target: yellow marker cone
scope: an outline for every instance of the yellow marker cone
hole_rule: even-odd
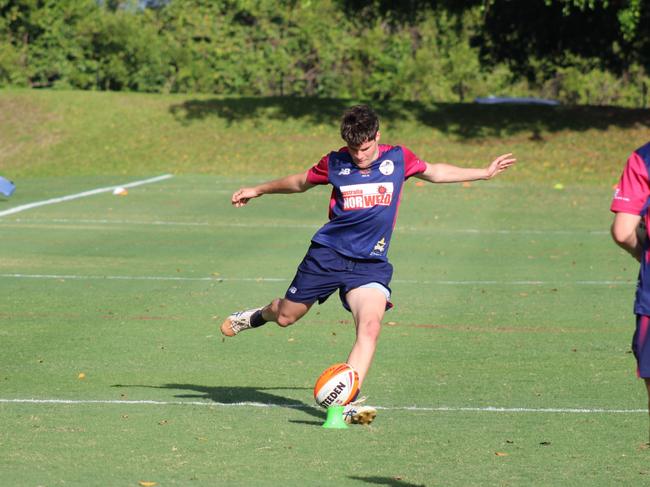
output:
[[[349,426],[344,422],[343,416],[344,406],[331,406],[327,408],[327,418],[324,424],[323,423],[323,428],[334,429],[345,429]]]

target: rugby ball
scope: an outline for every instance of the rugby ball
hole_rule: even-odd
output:
[[[314,396],[316,403],[325,408],[336,405],[345,405],[354,400],[359,391],[359,379],[358,374],[349,364],[343,363],[338,363],[327,368],[319,377],[316,382],[314,389]]]

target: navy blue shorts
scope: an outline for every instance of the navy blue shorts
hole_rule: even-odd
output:
[[[338,289],[340,298],[343,305],[348,311],[350,310],[345,296],[351,290],[372,283],[379,283],[390,293],[389,283],[392,277],[393,269],[392,265],[386,261],[354,259],[345,256],[328,247],[316,243],[312,243],[299,267],[293,280],[284,297],[291,301],[300,303],[311,304],[317,301],[321,304],[328,299],[330,295]],[[386,309],[391,309],[392,305],[388,300]]]
[[[633,338],[632,345],[632,349],[637,362],[637,375],[641,378],[650,378],[650,337],[648,336],[650,320],[650,317],[642,315],[637,315],[636,328]]]

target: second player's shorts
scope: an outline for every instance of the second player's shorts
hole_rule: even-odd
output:
[[[300,265],[292,282],[285,295],[286,299],[295,302],[311,304],[317,301],[321,304],[334,292],[338,289],[342,305],[350,311],[345,295],[351,290],[373,283],[378,283],[386,290],[389,296],[390,290],[388,285],[392,277],[393,269],[392,265],[386,261],[353,259],[342,255],[330,248],[316,243],[312,243]],[[387,300],[387,310],[393,305]]]
[[[650,324],[650,317],[642,315],[637,315],[636,328],[633,338],[632,345],[632,349],[637,362],[637,373],[640,378],[650,378],[650,341],[648,335]]]

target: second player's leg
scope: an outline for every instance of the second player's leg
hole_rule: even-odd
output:
[[[649,418],[650,420],[650,378],[644,378],[645,385],[647,390],[648,402],[648,406]],[[649,426],[648,444],[650,444],[650,424]]]

